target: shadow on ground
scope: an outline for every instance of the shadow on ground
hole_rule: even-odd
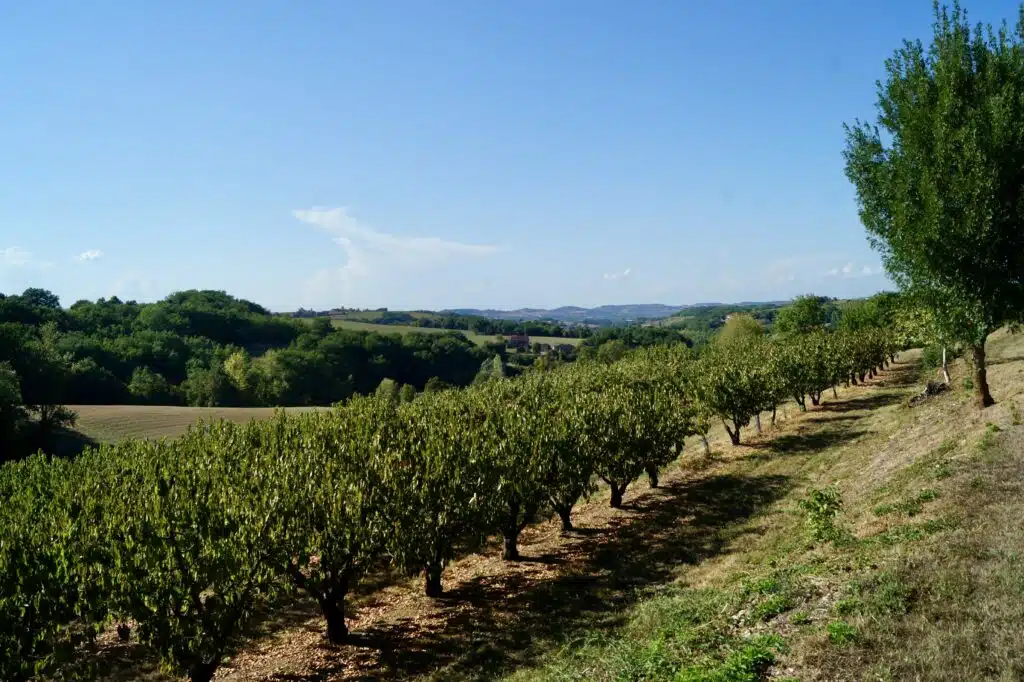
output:
[[[898,393],[877,393],[856,398],[839,401],[824,403],[820,408],[821,411],[828,412],[838,412],[843,413],[857,411],[870,411],[882,407],[894,404],[901,401],[905,397]]]
[[[831,429],[820,430],[781,435],[765,443],[761,447],[774,455],[790,455],[806,453],[834,447],[855,440],[866,433],[864,430],[840,427]]]
[[[517,572],[474,579],[447,593],[437,628],[407,619],[373,626],[353,635],[353,645],[378,651],[380,665],[355,679],[372,680],[411,676],[440,669],[441,679],[483,679],[526,661],[532,642],[561,639],[580,629],[611,628],[621,624],[627,606],[637,600],[643,587],[671,582],[679,564],[693,564],[724,551],[726,544],[740,535],[738,523],[752,516],[790,489],[788,477],[724,475],[666,485],[660,492],[635,501],[627,513],[614,517],[611,527],[601,532],[575,535],[569,551],[589,558],[573,565],[553,579],[537,582]],[[273,679],[309,682],[327,679],[341,671],[339,663],[327,660],[315,675],[279,675]],[[552,561],[555,557],[524,557],[536,561]]]

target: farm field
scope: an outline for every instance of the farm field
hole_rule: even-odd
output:
[[[99,443],[111,443],[126,438],[173,438],[179,436],[199,420],[220,419],[241,423],[273,416],[275,408],[190,407],[129,405],[83,405],[69,407],[78,414],[76,431],[86,438]],[[320,408],[299,407],[285,409],[289,411],[303,411]]]
[[[997,406],[978,411],[964,382],[970,373],[959,361],[953,368],[954,390],[909,407],[925,380],[913,351],[866,385],[847,388],[804,413],[789,408],[744,446],[730,447],[723,433],[714,434],[710,458],[694,442],[652,490],[642,480],[628,489],[624,509],[609,509],[604,489],[579,509],[575,532],[561,533],[556,519],[528,527],[519,543],[524,561],[500,561],[498,541],[456,560],[445,570],[446,597],[435,601],[422,595],[421,581],[392,574],[368,581],[350,605],[352,644],[333,646],[323,641],[323,621],[314,603],[298,600],[282,614],[262,621],[218,673],[217,680],[479,680],[677,680],[1018,679],[1024,667],[1024,637],[1016,625],[1024,615],[1021,516],[1024,512],[1024,430],[1017,405],[1024,390],[1024,338],[999,332],[990,342],[991,375]],[[151,663],[136,657],[131,645],[105,640],[106,658],[134,662],[111,670],[106,679],[169,680]],[[800,503],[831,489],[839,502],[823,517]],[[747,677],[725,676],[736,669],[756,671]]]
[[[467,330],[451,330],[427,327],[420,327],[409,325],[393,325],[379,324],[350,319],[340,319],[332,318],[332,324],[337,328],[375,332],[381,334],[430,333],[442,333],[455,332],[463,334],[468,339],[479,346],[495,340],[495,335],[483,335]],[[547,343],[553,345],[561,343],[577,345],[583,341],[579,338],[571,338],[540,336],[530,336],[531,342]]]

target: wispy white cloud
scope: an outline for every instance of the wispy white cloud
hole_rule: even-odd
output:
[[[103,257],[104,253],[100,250],[96,249],[90,249],[79,254],[75,259],[80,262],[85,262],[97,260]]]
[[[333,240],[345,253],[346,261],[341,267],[319,270],[306,282],[311,294],[320,297],[327,295],[347,297],[362,293],[356,289],[372,280],[407,276],[412,271],[433,268],[452,260],[484,257],[499,251],[499,246],[483,244],[470,244],[433,237],[397,235],[376,230],[352,217],[344,207],[332,208],[316,208],[293,211],[294,218],[331,234]]]
[[[874,276],[882,274],[882,268],[879,266],[874,267],[869,265],[864,265],[858,268],[852,262],[848,262],[840,267],[834,267],[826,271],[824,274],[831,277],[853,278]]]
[[[606,273],[602,276],[606,280],[612,280],[623,279],[629,277],[631,273],[631,268],[626,268],[620,272]]]
[[[18,246],[3,248],[0,252],[0,265],[11,266],[20,266],[29,264],[31,260],[31,254]]]

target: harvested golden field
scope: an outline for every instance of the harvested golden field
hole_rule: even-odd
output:
[[[110,405],[68,406],[78,414],[76,430],[87,439],[100,443],[109,443],[125,438],[172,438],[180,435],[199,420],[212,420],[223,419],[240,423],[271,417],[277,408],[241,408],[219,407],[211,408],[166,406]],[[302,411],[319,408],[283,408],[287,411]]]

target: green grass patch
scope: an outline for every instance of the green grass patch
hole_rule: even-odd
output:
[[[857,639],[859,635],[858,630],[852,625],[844,621],[833,621],[827,625],[826,631],[829,640],[833,645],[840,646],[847,646],[853,644]]]

